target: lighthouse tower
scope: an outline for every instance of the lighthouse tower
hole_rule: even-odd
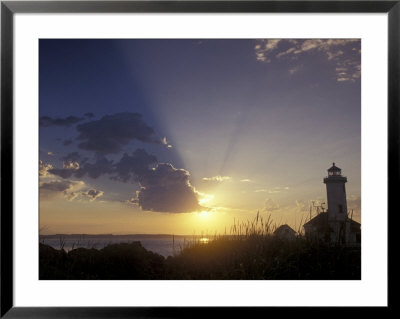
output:
[[[320,212],[313,218],[303,225],[306,237],[313,239],[317,239],[320,241],[332,245],[361,246],[361,224],[348,217],[347,210],[346,192],[345,185],[347,178],[342,176],[340,167],[339,169],[334,162],[332,167],[328,169],[328,176],[323,179],[324,183],[326,184],[328,208],[327,212]]]
[[[348,219],[345,183],[347,182],[347,178],[341,175],[341,170],[342,169],[338,168],[334,162],[332,167],[328,169],[328,176],[324,178],[324,182],[326,185],[327,192],[328,210],[328,222],[332,232],[331,235],[331,241],[339,242],[345,239],[346,235],[346,231],[345,227],[347,219]]]

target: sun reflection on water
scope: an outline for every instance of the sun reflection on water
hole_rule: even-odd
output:
[[[199,241],[200,243],[201,244],[208,244],[210,240],[208,240],[210,239],[206,237],[202,237],[202,239],[201,237]]]

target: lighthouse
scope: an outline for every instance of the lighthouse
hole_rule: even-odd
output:
[[[342,176],[340,168],[333,163],[332,167],[328,168],[328,176],[324,178],[324,183],[326,184],[328,207],[328,223],[332,232],[331,231],[330,238],[331,242],[341,243],[345,243],[348,236],[347,235],[346,222],[348,217],[347,214],[347,210],[346,193],[345,184],[347,181],[346,177]]]
[[[347,210],[346,193],[345,184],[347,181],[346,177],[342,176],[340,168],[333,163],[332,167],[328,168],[328,176],[323,180],[326,185],[328,206],[328,222],[344,222],[347,218]]]
[[[328,209],[327,212],[318,212],[314,218],[311,218],[311,209],[310,212],[310,220],[302,226],[305,228],[305,235],[311,238],[315,238],[332,245],[343,245],[356,246],[361,244],[361,224],[348,217],[345,185],[347,181],[347,177],[343,176],[340,168],[334,164],[327,170],[329,175],[322,180],[326,185]]]

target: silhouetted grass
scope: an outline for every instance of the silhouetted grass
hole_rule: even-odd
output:
[[[206,244],[196,244],[186,248],[179,254],[173,257],[168,257],[165,262],[168,279],[201,279],[205,280],[212,279],[243,279],[247,280],[258,279],[361,279],[360,272],[361,267],[360,250],[341,247],[330,247],[312,243],[301,237],[290,240],[281,239],[271,235],[262,236],[258,235],[251,235],[240,237],[231,238],[218,238]]]
[[[302,236],[290,238],[283,238],[272,234],[276,228],[269,216],[265,221],[258,213],[254,220],[243,223],[234,222],[229,235],[215,235],[206,242],[197,237],[187,243],[173,256],[166,258],[143,248],[139,242],[109,245],[100,250],[84,248],[73,249],[67,253],[63,249],[57,250],[43,244],[39,244],[39,279],[164,279],[187,280],[254,280],[269,279],[273,280],[346,279],[361,279],[361,248],[332,247],[316,241],[311,241]]]

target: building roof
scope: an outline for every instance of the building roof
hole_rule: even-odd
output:
[[[350,223],[354,225],[355,226],[361,226],[361,224],[351,219],[349,219]]]
[[[277,228],[274,232],[274,234],[286,234],[284,233],[294,234],[297,232],[291,228],[291,227],[286,224],[284,225],[282,225]]]
[[[318,229],[316,230],[319,231],[331,231],[331,230],[328,223],[328,214],[327,212],[324,212],[320,213],[316,216],[306,223],[305,223],[303,227],[308,226],[312,226]]]
[[[350,229],[353,233],[354,232],[360,231],[361,225],[361,224],[351,219],[349,219],[350,225]]]
[[[329,228],[328,217],[328,212],[324,212],[319,214],[303,225],[303,227],[306,227],[311,226],[315,227],[317,232],[325,232],[332,231],[330,227]],[[350,229],[352,232],[356,232],[360,231],[361,224],[351,219],[346,219],[348,220],[346,221],[350,223]]]

